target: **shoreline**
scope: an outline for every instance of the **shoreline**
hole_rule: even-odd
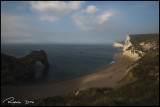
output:
[[[56,83],[60,82],[74,79],[85,76],[99,72],[105,69],[106,69],[111,66],[115,63],[117,59],[116,60],[117,56],[118,55],[123,53],[115,53],[113,61],[110,62],[112,63],[108,63],[110,64],[103,66],[105,67],[98,68],[98,69],[93,71],[89,73],[84,74],[70,78],[62,80],[52,81],[47,82],[43,83],[38,83],[34,84],[26,83],[23,85],[23,83],[19,84],[11,85],[8,86],[19,86],[17,87],[22,86],[28,86],[41,85],[47,84]],[[5,86],[7,86],[6,84]]]
[[[116,88],[117,85],[119,80],[121,80],[127,74],[126,72],[129,67],[133,61],[130,57],[122,55],[122,53],[118,54],[117,54],[114,60],[114,63],[110,64],[103,68],[94,72],[84,75],[80,76],[65,80],[55,82],[51,82],[43,84],[30,85],[24,86],[2,86],[1,89],[1,99],[4,99],[12,96],[16,98],[17,99],[23,100],[24,99],[37,99],[49,97],[53,96],[64,95],[71,93],[77,90],[81,90],[89,88],[97,87],[101,87]]]

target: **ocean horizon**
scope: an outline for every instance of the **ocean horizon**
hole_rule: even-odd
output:
[[[42,66],[39,61],[36,62],[35,67],[36,74],[34,78],[25,81],[24,83],[34,84],[41,83],[45,83],[59,81],[69,79],[87,74],[89,74],[101,69],[113,63],[114,63],[114,58],[116,54],[122,52],[122,48],[115,48],[110,44],[5,44],[1,45],[1,52],[8,55],[14,56],[18,58],[26,56],[28,53],[34,50],[43,50],[46,52],[47,56],[50,66],[48,71],[44,75],[42,72]]]

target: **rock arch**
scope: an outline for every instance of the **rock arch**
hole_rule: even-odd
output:
[[[45,71],[49,69],[49,64],[46,53],[44,52],[46,51],[41,50],[39,51],[31,51],[31,52],[27,54],[28,55],[21,59],[21,60],[25,61],[27,63],[29,60],[31,64],[32,62],[34,65],[35,66],[36,61],[42,62],[41,63],[43,66],[43,71]]]
[[[1,77],[2,79],[1,83],[4,83],[9,82],[7,83],[18,81],[22,81],[29,78],[33,77],[35,74],[35,67],[34,69],[36,62],[36,61],[40,61],[42,63],[43,67],[43,71],[46,72],[49,68],[49,64],[46,53],[44,52],[46,51],[41,50],[39,51],[32,51],[24,57],[20,58],[18,58],[1,53],[1,75],[2,73]]]

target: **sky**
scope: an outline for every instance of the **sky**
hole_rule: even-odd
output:
[[[159,1],[1,1],[1,44],[10,44],[14,43],[19,44],[23,43],[28,44],[88,44],[111,44],[116,41],[120,41],[125,40],[127,34],[133,34],[158,33],[159,33]]]

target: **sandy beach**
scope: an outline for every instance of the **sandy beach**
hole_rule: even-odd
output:
[[[45,84],[32,85],[22,86],[2,86],[1,89],[1,99],[4,99],[10,97],[14,97],[17,99],[23,100],[28,99],[36,99],[50,97],[50,96],[65,95],[69,93],[73,92],[77,90],[81,90],[94,87],[103,87],[116,88],[118,85],[118,81],[119,81],[125,77],[130,66],[133,62],[133,58],[132,60],[130,57],[122,55],[123,54],[118,54],[115,59],[115,62],[109,66],[105,68],[94,73],[78,77],[62,81],[49,83]]]

